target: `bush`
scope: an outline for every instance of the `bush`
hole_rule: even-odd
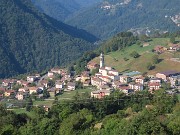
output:
[[[134,52],[130,53],[130,56],[134,58],[138,58],[140,56],[136,51],[132,51]]]
[[[155,66],[154,66],[150,63],[147,64],[147,69],[150,70],[151,70],[155,68]]]
[[[129,59],[125,57],[124,58],[123,57],[124,61],[128,61]]]

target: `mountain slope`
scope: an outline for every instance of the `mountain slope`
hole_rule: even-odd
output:
[[[62,66],[71,62],[80,56],[85,51],[94,49],[96,47],[89,42],[96,42],[97,38],[82,30],[79,30],[63,23],[57,21],[37,11],[29,0],[1,0],[0,5],[0,11],[2,11],[0,14],[0,73],[0,77],[6,77],[35,70],[40,71],[53,66],[62,65]]]
[[[98,2],[103,1],[101,0],[45,0],[47,1],[41,0],[32,0],[32,1],[34,4],[36,6],[44,13],[58,20],[63,21],[67,19],[68,17],[72,16],[77,12],[83,8],[85,8],[89,7]]]
[[[112,38],[102,45],[101,50],[105,50],[105,64],[106,66],[110,66],[114,68],[120,72],[123,72],[138,71],[142,73],[155,74],[158,72],[167,71],[171,70],[180,71],[180,51],[175,52],[169,51],[165,51],[164,53],[158,54],[152,50],[159,45],[164,47],[169,48],[171,44],[170,42],[170,38],[166,37],[167,38],[151,38],[149,41],[145,42],[138,40],[137,39],[137,43],[133,42],[128,45],[127,44],[124,48],[124,44],[126,41],[125,39],[123,44],[122,35],[123,34],[118,34]],[[135,58],[131,55],[134,51],[138,53],[140,56]],[[158,63],[153,63],[153,58],[158,55]],[[99,63],[99,57],[95,57],[92,61],[96,63]],[[152,70],[148,70],[147,65],[148,67],[149,63],[153,65],[153,66]],[[180,46],[180,38],[176,38],[176,44],[177,42]],[[113,48],[117,46],[115,45],[119,45],[119,48],[113,50]],[[128,36],[129,40],[128,41],[133,38],[129,37]],[[175,58],[176,60],[172,59]]]
[[[171,1],[167,0],[162,0],[157,2],[157,0],[104,0],[103,2],[87,9],[83,11],[66,21],[66,23],[82,28],[95,35],[101,38],[106,38],[111,36],[121,31],[125,31],[134,28],[147,27],[159,29],[163,30],[167,30],[171,31],[179,29],[172,21],[169,16],[173,16],[179,14],[180,12],[179,8],[180,2],[179,0],[175,0]]]

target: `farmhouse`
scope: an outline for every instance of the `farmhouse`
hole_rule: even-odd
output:
[[[180,72],[176,71],[164,71],[166,72],[161,72],[156,74],[156,77],[159,78],[163,79],[163,80],[167,81],[169,77],[174,76],[180,75]]]
[[[92,98],[96,98],[100,99],[106,96],[109,96],[111,92],[108,90],[97,90],[99,91],[95,91],[91,92],[91,96]]]

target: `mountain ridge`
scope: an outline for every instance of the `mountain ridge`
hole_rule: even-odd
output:
[[[70,24],[74,26],[77,26],[84,29],[100,38],[104,39],[112,36],[120,32],[130,30],[128,29],[135,28],[148,27],[156,29],[166,30],[173,31],[179,29],[173,22],[170,18],[170,16],[174,16],[180,12],[179,9],[178,5],[180,5],[180,1],[177,0],[173,1],[164,0],[160,2],[154,1],[155,0],[151,1],[145,0],[147,1],[137,0],[130,0],[126,1],[122,0],[121,1],[117,0],[106,0],[98,4],[93,7],[89,8],[86,10],[67,20],[66,23]]]
[[[30,1],[26,0],[2,0],[0,3],[1,14],[0,15],[0,36],[1,34],[0,43],[0,59],[1,57],[0,66],[0,77],[4,78],[22,73],[36,71],[41,71],[54,66],[61,66],[66,65],[76,59],[83,54],[83,52],[96,48],[96,45],[92,45],[97,39],[96,37],[84,31],[65,24],[49,17],[46,15],[41,13],[34,7]]]

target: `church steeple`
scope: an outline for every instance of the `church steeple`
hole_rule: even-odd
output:
[[[100,55],[100,68],[104,67],[104,54],[102,52]]]

